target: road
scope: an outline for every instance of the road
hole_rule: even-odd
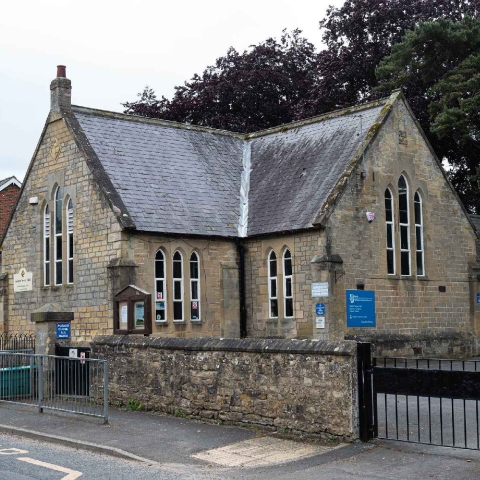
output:
[[[185,463],[168,463],[159,464],[130,461],[8,435],[0,434],[0,479],[5,480],[137,480],[149,479],[168,480],[172,479],[204,480],[208,479],[255,480],[273,479],[280,480],[344,480],[363,479],[402,480],[406,479],[473,480],[480,478],[480,464],[477,452],[459,451],[455,449],[426,447],[429,451],[420,449],[416,446],[394,442],[382,443],[378,445],[350,445],[328,450],[323,453],[297,461],[268,466],[247,468],[235,466],[227,468],[213,462]]]

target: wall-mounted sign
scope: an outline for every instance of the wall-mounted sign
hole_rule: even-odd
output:
[[[325,304],[323,303],[316,303],[316,315],[318,316],[325,315]]]
[[[70,323],[68,322],[59,322],[57,323],[56,324],[56,338],[59,339],[69,339],[71,336],[71,332]]]
[[[376,327],[375,299],[375,292],[366,290],[346,290],[347,327]]]
[[[26,268],[21,268],[18,274],[14,274],[14,292],[19,292],[32,291],[33,285],[32,272],[27,272]]]
[[[477,303],[480,303],[480,293],[477,293]]]
[[[77,358],[78,356],[78,349],[74,348],[70,348],[69,351],[69,358]]]
[[[311,285],[312,293],[312,297],[328,297],[328,282],[323,282],[321,283],[312,283]]]
[[[316,319],[316,327],[317,329],[321,328],[325,328],[325,316],[317,316]]]

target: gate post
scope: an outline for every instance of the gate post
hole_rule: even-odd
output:
[[[373,404],[372,377],[371,343],[357,343],[357,356],[358,378],[358,392],[359,414],[359,423],[360,437],[361,441],[366,442],[374,437]]]

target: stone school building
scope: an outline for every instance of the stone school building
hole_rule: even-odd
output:
[[[480,333],[475,229],[400,91],[387,98],[249,135],[71,105],[71,85],[62,66],[51,84],[51,107],[2,244],[1,327],[4,332],[33,332],[32,312],[40,311],[68,312],[71,316],[71,345],[86,345],[95,335],[134,334],[167,337],[219,337],[293,338],[328,340],[371,339],[378,347],[404,354],[447,353],[474,353],[476,336]]]

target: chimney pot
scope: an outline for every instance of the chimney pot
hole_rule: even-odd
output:
[[[57,78],[61,77],[62,78],[66,78],[66,66],[62,65],[58,65],[57,68]]]

